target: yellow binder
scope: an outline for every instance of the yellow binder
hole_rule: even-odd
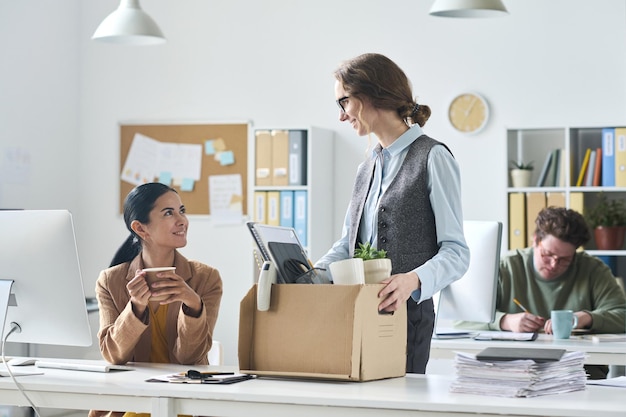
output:
[[[526,192],[526,242],[525,246],[532,246],[532,241],[535,230],[535,221],[538,214],[542,209],[546,207],[546,194],[543,192]]]
[[[526,232],[525,197],[524,193],[511,193],[509,196],[509,250],[518,249],[526,247]]]

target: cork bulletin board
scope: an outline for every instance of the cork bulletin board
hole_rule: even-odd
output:
[[[239,175],[241,179],[241,200],[243,215],[247,215],[247,169],[248,141],[249,123],[228,123],[220,124],[208,123],[206,124],[120,124],[120,160],[119,173],[124,170],[134,140],[144,138],[151,142],[155,141],[159,144],[201,145],[200,160],[199,164],[200,174],[197,180],[180,183],[176,178],[172,178],[169,184],[178,191],[188,214],[210,215],[210,182],[209,178],[222,175]],[[126,195],[137,185],[126,180],[120,174],[120,214],[123,210],[123,203]],[[157,175],[152,179],[145,177],[144,181],[157,181],[168,183]],[[196,150],[200,147],[194,146]]]

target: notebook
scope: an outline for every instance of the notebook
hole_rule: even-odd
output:
[[[100,361],[75,361],[77,362],[66,361],[38,360],[35,364],[36,367],[41,368],[48,368],[70,370],[94,372],[101,372],[103,373],[115,371],[127,371],[134,370],[134,368],[126,365],[116,365]]]
[[[489,347],[476,354],[476,359],[480,361],[500,361],[523,360],[532,360],[538,363],[544,362],[559,361],[567,350],[563,349],[536,348],[517,348],[495,347]]]

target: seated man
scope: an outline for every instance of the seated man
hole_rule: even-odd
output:
[[[495,321],[487,326],[492,330],[505,330],[517,332],[536,332],[542,330],[552,335],[551,310],[572,309],[579,320],[576,328],[589,330],[595,333],[626,333],[626,296],[619,286],[609,267],[599,259],[575,250],[589,241],[590,231],[582,215],[574,210],[557,207],[548,207],[539,212],[535,222],[536,226],[532,247],[516,250],[501,258]],[[591,379],[605,378],[608,372],[608,366],[585,366]],[[522,311],[514,301],[516,298],[529,312]]]

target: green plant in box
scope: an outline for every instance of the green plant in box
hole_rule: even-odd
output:
[[[379,250],[375,248],[368,242],[364,244],[359,242],[359,248],[355,249],[354,258],[362,258],[365,262],[365,260],[378,259],[386,258],[387,254],[386,250]]]

